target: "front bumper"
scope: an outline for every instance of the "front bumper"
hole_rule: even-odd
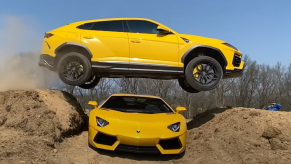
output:
[[[241,69],[227,70],[226,71],[224,75],[225,80],[227,78],[232,78],[241,77],[242,76],[244,71],[244,67]]]
[[[162,154],[178,154],[182,153],[185,149],[186,139],[186,132],[182,135],[169,138],[163,138],[155,137],[151,138],[141,137],[132,137],[121,135],[113,135],[99,131],[98,131],[94,128],[91,126],[89,126],[88,133],[88,140],[90,145],[96,148],[109,150],[114,151],[122,151],[138,153]]]
[[[54,69],[55,58],[47,54],[41,54],[39,58],[39,60],[38,65],[42,67],[45,67],[51,70],[55,70]]]
[[[241,61],[241,57],[237,57],[239,56],[235,54],[233,57],[232,62],[233,69],[231,70],[226,70],[224,76],[224,78],[232,78],[241,77],[243,75],[244,71],[244,69],[245,65],[243,61]]]

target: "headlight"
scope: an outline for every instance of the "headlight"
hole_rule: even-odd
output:
[[[180,128],[180,122],[178,122],[173,124],[172,124],[168,126],[168,130],[169,129],[174,132],[179,132]]]
[[[232,45],[228,43],[224,42],[225,43],[221,43],[223,44],[234,49],[238,51],[238,49]]]
[[[97,126],[102,127],[104,127],[108,125],[109,124],[106,120],[96,117]]]

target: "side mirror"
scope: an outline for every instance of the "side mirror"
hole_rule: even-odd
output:
[[[186,108],[184,107],[177,107],[176,110],[177,113],[185,112],[186,110]]]
[[[97,108],[98,103],[95,101],[89,101],[88,104],[95,108],[96,106]]]
[[[166,28],[162,26],[158,26],[157,29],[157,31],[161,34],[172,34],[172,32]]]

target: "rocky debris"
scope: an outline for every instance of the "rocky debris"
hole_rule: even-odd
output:
[[[264,131],[262,135],[262,137],[265,137],[266,139],[270,139],[274,138],[279,135],[282,134],[281,130],[277,128],[272,126],[268,126]]]
[[[279,150],[277,149],[283,150],[287,150],[291,148],[290,145],[291,147],[291,137],[282,133],[280,129],[277,128],[272,126],[268,126],[263,133],[262,136],[263,137],[269,140],[270,145],[272,150]],[[290,146],[288,146],[289,144]]]
[[[188,125],[188,145],[187,152],[184,158],[194,158],[200,159],[198,163],[234,163],[291,163],[291,130],[290,126],[291,122],[291,113],[287,112],[269,111],[259,109],[245,108],[228,108],[216,110],[221,112],[215,112],[216,109],[210,110],[194,118]],[[213,113],[217,113],[214,117]]]

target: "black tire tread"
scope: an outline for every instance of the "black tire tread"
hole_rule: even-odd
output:
[[[95,77],[95,78],[93,82],[89,84],[84,83],[84,84],[79,85],[80,88],[85,89],[92,89],[93,88],[100,82],[101,78],[96,76]],[[87,82],[91,81],[93,79],[94,75],[95,74],[91,75],[91,76]]]
[[[185,91],[189,93],[198,93],[201,92],[191,87],[187,82],[185,78],[179,78],[178,81],[181,88]]]
[[[186,80],[189,85],[195,89],[199,91],[209,91],[215,89],[220,82],[223,77],[223,70],[219,62],[213,58],[208,56],[200,56],[192,59],[187,65],[185,71]],[[200,61],[201,60],[208,60],[212,62],[218,69],[218,73],[220,74],[219,78],[213,85],[209,86],[203,86],[198,82],[192,77],[193,71],[192,67],[195,63]]]

